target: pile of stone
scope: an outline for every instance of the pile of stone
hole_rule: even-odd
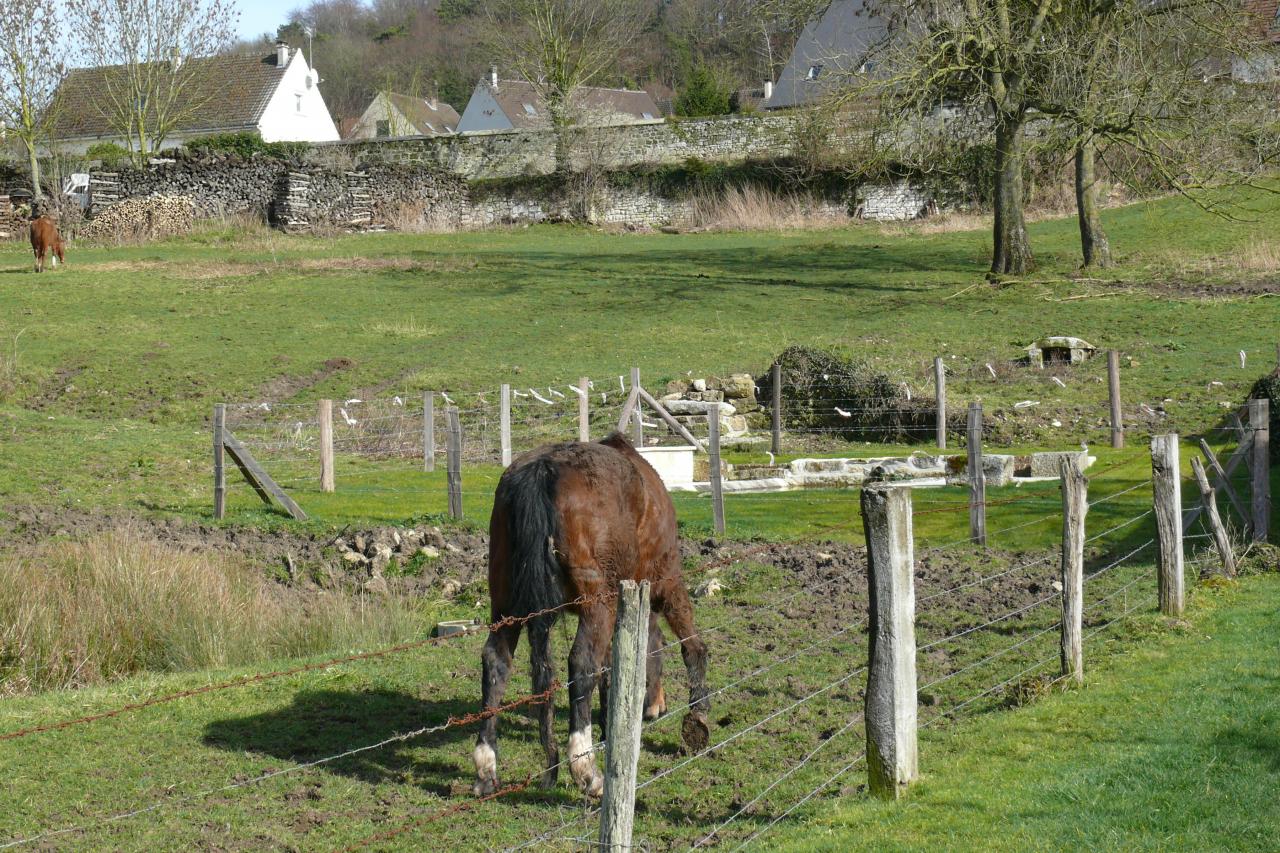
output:
[[[724,378],[715,377],[705,378],[679,379],[668,383],[666,392],[661,399],[663,406],[680,422],[696,435],[704,435],[707,430],[707,413],[710,407],[717,407],[720,413],[720,429],[722,438],[739,438],[748,434],[750,427],[768,423],[768,419],[757,400],[757,390],[754,378],[747,373],[736,373]]]
[[[403,566],[419,556],[429,560],[437,560],[445,553],[457,554],[462,550],[447,541],[438,527],[404,529],[391,528],[361,532],[337,538],[333,543],[343,562],[353,569],[363,570],[368,579],[364,585],[370,592],[386,592],[384,573],[393,560]],[[454,579],[444,590],[444,597],[451,597],[461,589],[462,584]]]
[[[195,215],[195,205],[192,196],[149,196],[127,199],[105,208],[79,231],[79,238],[122,241],[163,237],[187,233],[193,226]]]

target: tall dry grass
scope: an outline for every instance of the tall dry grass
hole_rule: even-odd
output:
[[[394,596],[370,597],[286,588],[271,582],[246,563],[233,558],[180,551],[126,530],[80,540],[51,543],[26,556],[0,556],[0,695],[98,684],[138,672],[168,672],[240,665],[271,658],[297,656],[390,643],[404,639],[420,627],[411,601]]]
[[[848,213],[809,194],[784,193],[757,186],[742,186],[715,192],[704,192],[693,197],[689,214],[682,226],[693,230],[730,231],[785,230],[812,228],[829,228],[850,223]]]

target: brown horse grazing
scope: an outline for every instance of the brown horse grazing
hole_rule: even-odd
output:
[[[53,267],[65,262],[64,255],[65,246],[54,221],[45,213],[31,220],[30,225],[30,238],[35,257],[35,272],[43,272],[46,258],[51,251],[53,257]]]
[[[577,612],[579,621],[569,658],[570,730],[569,761],[572,778],[588,796],[599,797],[604,782],[592,754],[591,702],[599,670],[608,666],[617,602],[614,594],[621,579],[651,582],[650,652],[661,649],[664,641],[656,616],[661,613],[680,642],[690,685],[690,710],[684,719],[683,736],[688,750],[704,750],[708,739],[709,699],[705,682],[706,648],[694,625],[691,605],[682,575],[674,506],[659,476],[622,435],[616,433],[597,443],[566,443],[547,446],[516,458],[497,486],[490,528],[489,583],[493,621],[524,616],[555,608]],[[502,703],[521,626],[517,624],[493,630],[483,650],[483,708],[493,709]],[[551,631],[560,610],[528,620],[534,694],[550,690],[555,669],[550,656]],[[484,797],[498,790],[495,715],[484,720],[473,755],[477,773],[475,795]],[[539,704],[540,735],[547,761],[541,785],[551,787],[558,777],[559,756],[553,736],[554,699]],[[645,714],[650,719],[666,711],[661,685],[661,654],[650,654]],[[607,678],[600,678],[602,705],[607,691]]]

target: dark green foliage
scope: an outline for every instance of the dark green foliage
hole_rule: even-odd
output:
[[[706,65],[699,65],[693,70],[674,104],[675,111],[679,116],[694,117],[727,115],[731,110],[730,100],[731,90],[719,81],[714,73]]]
[[[210,135],[194,139],[186,143],[184,147],[189,151],[196,154],[222,154],[248,159],[258,156],[282,160],[294,160],[309,147],[306,143],[274,142],[266,142],[256,132],[236,132]]]
[[[128,159],[130,155],[126,149],[116,143],[108,142],[101,142],[90,146],[87,150],[85,155],[87,160],[97,160],[108,166],[120,163]]]
[[[1270,433],[1270,452],[1273,460],[1280,460],[1280,431],[1280,367],[1270,374],[1258,380],[1254,385],[1249,395],[1250,399],[1267,399],[1269,403],[1270,421],[1269,425]]]
[[[441,0],[437,8],[436,13],[440,20],[446,23],[452,23],[465,18],[473,16],[479,8],[478,0]]]
[[[907,438],[913,430],[933,426],[934,409],[910,402],[899,382],[867,362],[851,358],[829,350],[803,346],[792,346],[783,351],[776,360],[781,366],[784,428],[796,430],[826,430],[849,439],[880,440],[887,434]],[[767,372],[756,380],[764,402],[772,399],[772,373]],[[847,417],[837,412],[837,408],[851,415]]]

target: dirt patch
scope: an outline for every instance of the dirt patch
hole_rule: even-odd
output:
[[[1130,290],[1136,288],[1163,295],[1197,299],[1265,297],[1280,296],[1280,277],[1269,275],[1264,277],[1227,280],[1196,279],[1173,276],[1156,281],[1138,282],[1115,282],[1104,286],[1108,289]]]
[[[285,375],[277,377],[263,384],[259,389],[257,396],[270,400],[285,400],[322,382],[343,371],[355,367],[355,362],[345,357],[330,358],[319,368],[309,374],[301,375]]]

